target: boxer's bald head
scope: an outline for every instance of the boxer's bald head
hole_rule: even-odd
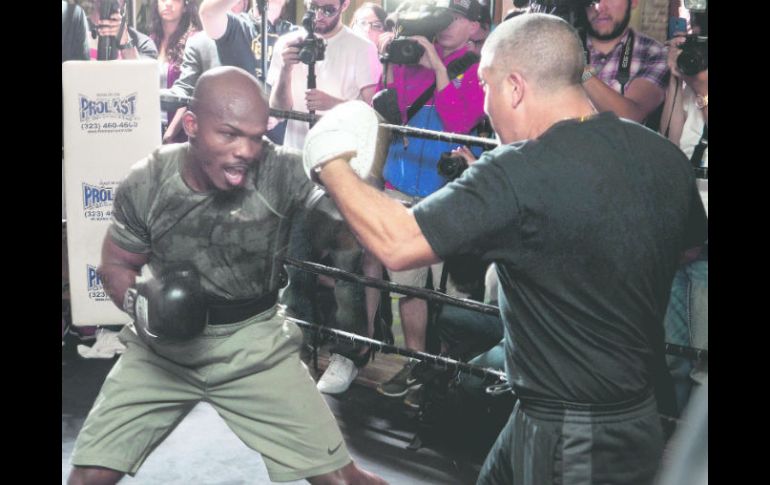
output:
[[[199,116],[223,116],[240,115],[246,113],[263,114],[266,121],[269,111],[266,97],[256,78],[248,74],[248,72],[240,68],[229,66],[221,66],[207,71],[200,76],[195,88],[189,109]]]
[[[260,156],[262,148],[262,137],[266,131],[269,111],[265,96],[256,78],[238,67],[218,67],[205,72],[198,80],[189,109],[183,119],[185,131],[190,139],[190,151],[191,159],[184,178],[195,190],[228,190],[243,186],[248,182],[247,171]]]

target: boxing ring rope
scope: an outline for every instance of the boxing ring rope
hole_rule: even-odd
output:
[[[380,127],[387,129],[405,136],[462,144],[472,146],[479,146],[491,149],[499,146],[499,142],[493,139],[461,134],[448,133],[399,125],[380,123]],[[270,116],[277,118],[313,123],[319,120],[322,116],[303,112],[288,110],[282,110],[270,108]],[[192,98],[167,94],[161,94],[161,105],[167,110],[187,105]]]
[[[369,346],[382,353],[395,354],[417,359],[431,364],[437,368],[461,372],[486,379],[491,378],[500,382],[507,382],[507,377],[503,371],[479,366],[460,361],[441,355],[435,355],[424,352],[407,349],[356,334],[326,327],[302,320],[290,317],[285,318],[301,327],[335,339]]]
[[[498,307],[471,300],[457,298],[432,290],[403,285],[351,273],[335,268],[326,266],[316,263],[302,261],[289,257],[284,257],[283,261],[287,264],[302,270],[316,274],[324,275],[350,282],[385,290],[409,296],[417,297],[436,302],[443,303],[494,316],[500,316]],[[665,348],[665,354],[701,361],[706,361],[708,357],[707,349],[702,349],[666,343]]]
[[[401,135],[450,143],[456,143],[469,146],[478,146],[490,150],[499,146],[499,142],[493,139],[453,133],[449,133],[394,124],[380,123],[380,127],[390,130]],[[288,119],[312,123],[320,120],[320,115],[303,112],[270,108],[270,115],[276,118]],[[161,94],[161,105],[165,111],[187,105],[192,98],[167,94]],[[708,180],[708,167],[703,167],[693,168],[696,178]]]

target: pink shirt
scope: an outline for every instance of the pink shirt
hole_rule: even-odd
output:
[[[475,63],[462,74],[455,78],[442,90],[435,93],[433,97],[426,102],[427,106],[434,105],[446,131],[457,133],[468,133],[481,119],[484,115],[483,109],[484,95],[478,79],[478,63]],[[434,71],[419,65],[406,66],[393,65],[393,82],[386,87],[396,89],[398,93],[398,102],[403,121],[406,121],[406,114],[408,107],[436,80]],[[461,57],[469,48],[465,46],[446,57],[443,57],[443,47],[434,45],[445,66],[455,59]],[[378,85],[378,91],[384,89],[381,79]]]

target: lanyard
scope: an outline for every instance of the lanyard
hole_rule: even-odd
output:
[[[624,49],[623,55],[620,60],[616,78],[621,85],[621,95],[624,95],[624,90],[625,84],[630,80],[630,67],[633,48],[634,40],[634,34],[633,30],[629,30],[628,37]]]
[[[706,167],[701,167],[703,156],[708,144],[707,124],[704,124],[703,132],[698,144],[693,150],[693,154],[690,160],[692,165],[696,171],[696,177],[708,179],[708,172]]]
[[[625,84],[630,80],[630,69],[634,40],[634,34],[633,30],[629,30],[627,40],[624,46],[623,54],[619,62],[616,79],[621,85],[621,95],[624,95]],[[590,54],[588,54],[588,62],[590,65]]]

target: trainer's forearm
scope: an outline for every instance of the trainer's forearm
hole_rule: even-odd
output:
[[[344,159],[336,159],[326,164],[320,174],[320,179],[332,197],[340,211],[363,246],[367,249],[389,269],[398,270],[422,266],[439,261],[438,257],[434,254],[425,240],[413,214],[397,201],[363,182],[353,171]]]

